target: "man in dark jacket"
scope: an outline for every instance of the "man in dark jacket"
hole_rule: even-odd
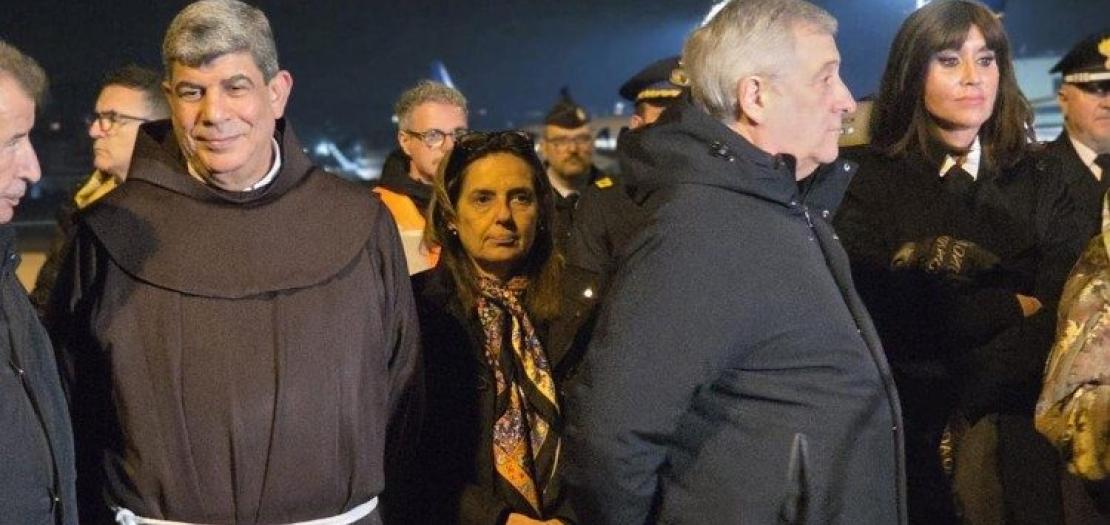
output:
[[[1063,82],[1058,92],[1058,99],[1064,118],[1065,131],[1046,148],[1046,153],[1058,159],[1067,181],[1069,192],[1079,207],[1086,227],[1086,238],[1100,233],[1103,197],[1110,186],[1110,29],[1089,36],[1077,44],[1052,69],[1052,73],[1061,73]]]
[[[39,180],[41,173],[29,137],[35,118],[35,107],[46,87],[45,74],[35,61],[0,40],[0,145],[0,245],[0,345],[0,449],[4,458],[0,461],[0,524],[75,524],[77,520],[74,486],[73,445],[68,414],[51,346],[15,273],[20,261],[14,245],[14,228],[10,225],[15,207],[29,185]]]
[[[419,355],[415,309],[397,229],[386,208],[363,189],[312,166],[283,115],[292,85],[291,73],[279,69],[271,29],[263,12],[237,0],[202,0],[183,9],[168,27],[162,50],[172,119],[142,126],[127,182],[81,213],[75,240],[52,296],[53,324],[72,391],[82,519],[92,523],[136,518],[201,523],[292,523],[319,519],[337,523],[381,524],[377,497],[383,490],[387,434],[399,430]]]
[[[102,84],[88,132],[93,142],[94,171],[80,186],[69,200],[63,203],[57,213],[57,229],[45,262],[39,272],[31,294],[32,302],[41,315],[45,309],[66,250],[74,235],[77,213],[114,189],[126,179],[140,123],[168,118],[169,110],[165,97],[161,90],[161,77],[158,72],[134,65],[129,65],[109,73]]]
[[[563,312],[549,333],[547,352],[556,368],[556,375],[564,378],[571,374],[587,344],[596,316],[597,306],[619,261],[622,247],[639,229],[645,219],[638,202],[632,196],[632,189],[623,176],[603,175],[585,187],[574,213],[575,217],[565,249],[566,268],[563,274],[564,286]],[[664,110],[678,101],[685,85],[684,75],[679,67],[679,56],[673,56],[652,63],[624,83],[618,91],[622,97],[635,104],[635,114],[630,118],[628,130],[621,133],[617,150],[631,132],[644,129],[654,123]]]
[[[606,177],[593,163],[594,145],[588,113],[570,97],[568,90],[564,88],[561,92],[560,98],[545,117],[542,136],[539,142],[549,181],[552,187],[556,209],[554,231],[557,245],[564,250],[573,227],[577,205],[583,191],[591,184]]]
[[[828,221],[852,173],[852,166],[836,162],[841,117],[855,106],[838,73],[839,57],[833,37],[837,22],[823,10],[800,0],[734,0],[688,39],[682,56],[694,99],[674,107],[622,151],[622,172],[632,173],[646,197],[651,220],[632,241],[628,257],[615,279],[582,367],[569,388],[567,405],[567,489],[584,524],[688,523],[897,523],[905,521],[902,445],[898,399],[875,330],[853,287],[846,257]]]

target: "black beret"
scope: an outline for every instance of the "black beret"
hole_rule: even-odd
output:
[[[643,100],[676,98],[682,93],[682,89],[688,83],[680,67],[680,56],[672,56],[657,61],[647,66],[623,84],[619,90],[620,96],[634,103]]]
[[[560,98],[547,114],[544,120],[544,124],[570,129],[578,128],[587,125],[590,120],[588,113],[571,98],[568,88],[564,87],[560,92]]]
[[[1080,83],[1110,80],[1110,28],[1089,36],[1077,44],[1052,68],[1051,73],[1063,73],[1063,82],[1072,83]]]

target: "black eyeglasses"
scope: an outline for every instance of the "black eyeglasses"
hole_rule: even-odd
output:
[[[572,147],[580,147],[584,148],[593,144],[593,138],[588,134],[580,134],[580,135],[551,138],[544,137],[544,141],[549,144],[558,149],[568,149]]]
[[[420,139],[428,148],[438,148],[445,143],[448,136],[457,139],[469,131],[465,128],[458,128],[453,131],[445,131],[437,129],[431,129],[421,132],[402,129],[404,134]]]
[[[1100,97],[1104,97],[1110,94],[1110,80],[1102,80],[1104,81],[1088,82],[1084,82],[1068,83],[1071,85],[1087,93]]]
[[[86,118],[86,124],[90,125],[95,121],[102,132],[107,133],[114,129],[117,125],[128,122],[138,122],[142,123],[149,122],[150,119],[119,113],[115,111],[107,111],[103,112],[94,112]]]

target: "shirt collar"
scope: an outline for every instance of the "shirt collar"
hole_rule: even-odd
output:
[[[961,166],[973,179],[977,179],[981,158],[981,150],[979,137],[977,136],[968,150],[968,154],[964,158]],[[956,158],[950,155],[946,155],[945,159],[941,166],[939,173],[942,177],[952,167],[956,164]]]
[[[244,192],[257,190],[265,187],[273,181],[280,170],[282,165],[282,158],[279,144],[275,137],[271,137],[272,151],[272,160],[271,167],[264,177],[250,187],[242,191]],[[190,162],[186,161],[187,168],[190,175],[203,183],[211,185],[212,184],[199,174]]]
[[[1073,137],[1069,135],[1069,140],[1073,146],[1077,154],[1084,165],[1088,167],[1094,175],[1096,179],[1101,180],[1101,176],[1103,175],[1101,167],[1096,164],[1095,161],[1098,155],[1095,151]]]
[[[548,177],[549,183],[554,191],[560,196],[564,198],[567,198],[572,195],[577,195],[579,192],[577,188],[574,188],[567,184],[559,177],[551,174],[550,170],[548,170]],[[583,175],[587,177],[589,175]]]

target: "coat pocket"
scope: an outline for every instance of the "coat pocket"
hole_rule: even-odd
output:
[[[800,432],[794,434],[786,475],[787,479],[786,489],[780,509],[779,518],[780,524],[801,524],[806,523],[810,495],[809,476],[808,440],[805,434]]]

